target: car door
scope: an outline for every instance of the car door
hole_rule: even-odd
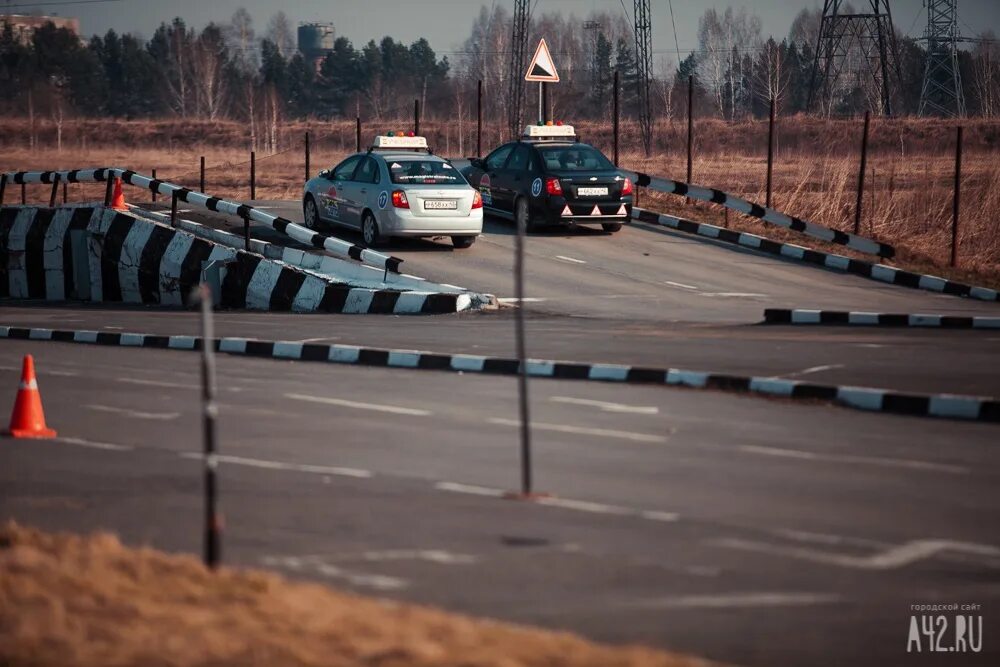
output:
[[[327,178],[327,182],[317,194],[321,218],[332,222],[342,224],[346,224],[347,205],[344,196],[345,189],[351,182],[353,174],[361,160],[362,155],[355,155],[346,159],[331,170]]]
[[[494,185],[494,181],[498,179],[508,158],[516,145],[512,143],[501,146],[488,155],[483,162],[484,171],[478,185],[484,205],[491,209],[503,211],[501,199],[499,192],[496,188],[499,184]]]
[[[530,159],[530,147],[525,144],[517,144],[507,161],[503,169],[498,171],[497,186],[498,195],[502,201],[501,210],[513,213],[514,209],[514,203],[519,195],[527,193],[530,189],[530,183],[528,166]]]
[[[344,186],[344,195],[346,200],[345,213],[345,223],[350,226],[360,228],[363,210],[368,206],[369,197],[378,197],[375,186],[379,180],[379,164],[371,155],[363,157],[353,174],[351,180]]]

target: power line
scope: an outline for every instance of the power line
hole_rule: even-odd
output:
[[[120,2],[123,0],[65,0],[60,2],[41,2],[18,4],[6,4],[2,6],[3,9],[16,8],[30,8],[46,6],[56,6],[69,5],[90,4],[112,2]]]

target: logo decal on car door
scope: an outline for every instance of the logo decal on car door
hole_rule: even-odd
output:
[[[378,205],[380,210],[385,208],[387,204],[388,200],[388,195],[387,191],[381,191],[378,197]]]

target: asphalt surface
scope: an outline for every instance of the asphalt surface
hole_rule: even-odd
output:
[[[996,428],[988,425],[918,420],[761,401],[723,394],[554,381],[532,383],[536,490],[555,494],[549,506],[490,497],[519,486],[515,383],[509,379],[219,357],[222,502],[227,516],[226,561],[266,567],[366,592],[544,626],[575,630],[604,641],[649,643],[741,664],[911,664],[905,649],[911,605],[947,601],[983,604],[987,653],[961,656],[954,664],[996,664],[996,645],[990,641],[1000,594],[1000,556]],[[200,497],[198,355],[8,340],[0,349],[3,405],[12,402],[20,355],[35,353],[50,426],[59,430],[62,442],[0,442],[0,514],[53,529],[113,528],[130,542],[198,552]]]
[[[992,425],[894,416],[706,391],[548,380],[531,382],[535,489],[554,495],[540,504],[503,500],[497,494],[520,487],[516,382],[508,378],[219,356],[220,424],[226,559],[371,593],[483,615],[575,631],[609,642],[641,642],[746,665],[997,664],[1000,591],[998,428]],[[1000,396],[1000,332],[759,325],[765,307],[995,315],[1000,306],[882,284],[637,223],[613,235],[583,230],[546,231],[528,238],[528,353],[535,358],[630,364],[789,378],[918,392]],[[22,354],[34,353],[50,426],[59,430],[60,442],[0,441],[0,514],[56,530],[112,529],[129,541],[180,551],[200,551],[198,358],[196,353],[5,340],[0,343],[0,407],[12,404]],[[441,316],[338,316],[235,312],[216,314],[216,335],[513,356],[513,309],[495,311]],[[470,250],[454,251],[449,241],[399,241],[388,248],[413,275],[511,298],[512,230],[507,223],[488,220],[486,233]],[[196,313],[144,308],[6,302],[0,303],[0,326],[198,335]],[[945,656],[906,654],[908,628],[914,605],[936,602],[981,604],[984,630],[983,653]],[[298,203],[260,202],[272,212],[300,222]],[[253,226],[254,236],[287,243],[270,229]]]

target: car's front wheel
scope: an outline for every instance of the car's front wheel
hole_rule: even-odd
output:
[[[362,234],[365,245],[369,247],[376,248],[384,245],[384,239],[379,230],[377,222],[374,216],[371,212],[365,212],[362,223]]]
[[[602,223],[602,227],[605,232],[614,233],[620,231],[622,227],[622,223]]]
[[[303,207],[304,223],[307,228],[315,230],[319,228],[320,221],[317,206],[314,199],[311,195],[307,195],[304,201]]]
[[[476,236],[452,236],[452,241],[455,248],[462,249],[468,248],[472,246],[476,240]]]

